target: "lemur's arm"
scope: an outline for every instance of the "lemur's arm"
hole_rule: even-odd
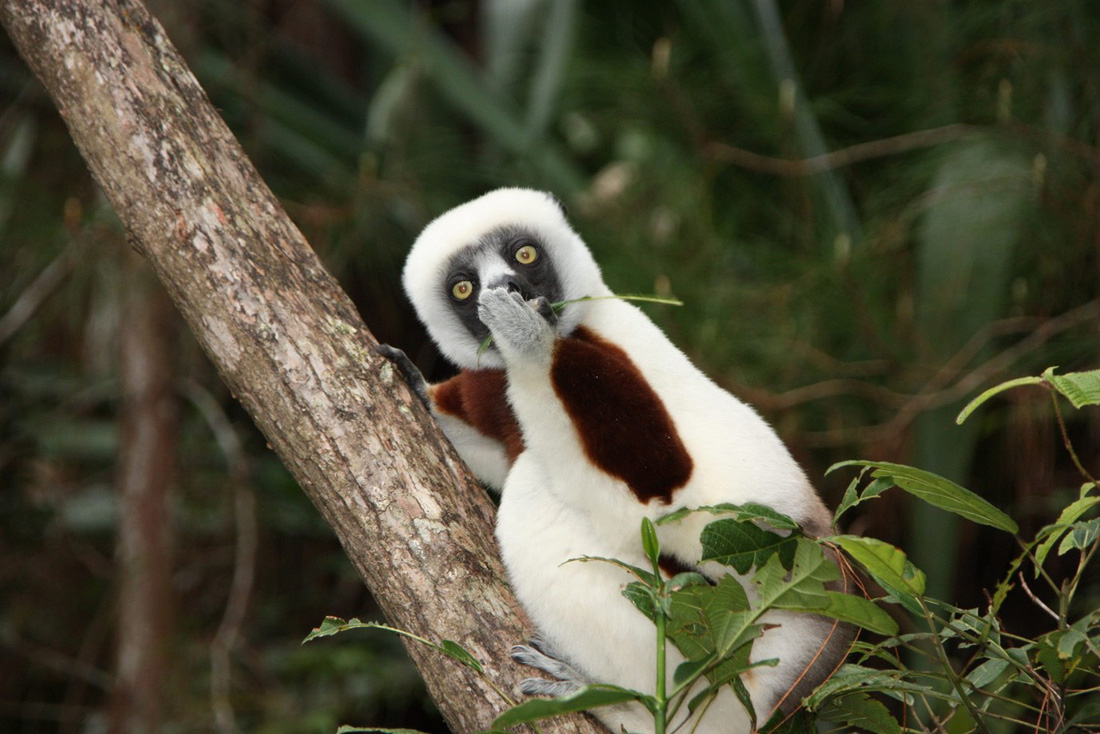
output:
[[[388,345],[377,345],[377,352],[395,364],[402,373],[413,391],[431,412],[464,461],[468,464],[480,481],[499,491],[510,467],[524,447],[519,426],[507,400],[507,378],[502,370],[466,370],[443,382],[431,384],[403,351]]]
[[[401,371],[409,386],[426,407],[431,411],[433,407],[429,384],[421,372],[403,350],[386,344],[379,344],[374,348],[378,353],[395,364]]]

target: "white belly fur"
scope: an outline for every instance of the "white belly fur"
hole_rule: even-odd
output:
[[[583,324],[627,352],[665,404],[695,465],[689,482],[676,492],[672,505],[639,503],[623,482],[602,472],[588,460],[571,422],[549,380],[549,365],[509,365],[509,396],[524,432],[527,449],[510,470],[503,490],[497,529],[502,554],[517,596],[552,649],[593,680],[653,693],[655,685],[655,626],[620,594],[631,575],[605,562],[564,562],[582,555],[611,557],[646,568],[639,537],[641,517],[655,519],[679,507],[751,501],[773,506],[805,524],[827,520],[825,508],[777,436],[756,413],[710,381],[636,308],[618,301],[590,302]],[[791,670],[821,636],[818,623],[810,617],[782,614],[767,621],[782,624],[755,642],[753,658],[781,657],[780,668],[760,669],[746,682],[761,720],[784,689]],[[699,531],[713,516],[698,514],[679,524],[659,528],[662,549],[691,564],[700,557]],[[728,687],[708,710],[698,732],[715,734],[750,730],[749,718]],[[652,731],[652,717],[638,705],[594,711],[613,730]],[[683,658],[669,645],[669,674]]]

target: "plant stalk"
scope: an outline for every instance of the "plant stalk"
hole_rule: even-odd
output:
[[[666,617],[662,608],[655,614],[657,633],[657,669],[655,697],[657,705],[654,714],[654,734],[666,734],[668,701],[666,694]],[[664,590],[662,582],[662,593]]]
[[[952,686],[958,695],[960,700],[966,708],[974,722],[977,729],[985,734],[989,734],[989,730],[985,724],[982,715],[971,700],[965,689],[962,681],[956,672],[943,646],[940,638],[936,631],[934,618],[923,598],[918,598],[927,624],[932,633],[931,638],[938,655]]]

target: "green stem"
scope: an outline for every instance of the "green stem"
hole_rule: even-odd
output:
[[[1070,607],[1086,568],[1088,567],[1100,544],[1095,543],[1087,549],[1081,549],[1077,570],[1071,580],[1067,583],[1065,592],[1059,600],[1061,629],[1065,629],[1069,627],[1068,618]]]
[[[666,720],[668,704],[666,692],[666,618],[663,610],[658,610],[656,615],[657,641],[657,671],[655,696],[657,704],[657,709],[654,713],[654,734],[664,734],[666,729]]]
[[[1089,481],[1096,484],[1097,480],[1083,465],[1075,451],[1069,437],[1059,403],[1057,393],[1051,390],[1051,394],[1055,413],[1060,430],[1064,445],[1080,473]]]
[[[918,597],[924,617],[929,628],[933,632],[931,638],[944,670],[951,684],[961,701],[968,711],[978,731],[989,734],[981,713],[976,707],[965,690],[965,686],[955,670],[942,644],[940,637],[936,632],[936,626],[934,618],[923,598]]]

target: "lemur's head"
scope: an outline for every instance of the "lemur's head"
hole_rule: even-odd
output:
[[[470,369],[505,366],[494,348],[478,353],[490,330],[477,317],[478,299],[482,290],[502,286],[517,291],[528,301],[542,296],[552,303],[585,297],[611,295],[585,243],[570,227],[560,202],[550,194],[521,188],[498,189],[448,211],[431,222],[418,237],[408,257],[403,274],[403,285],[418,315],[443,353],[459,367]],[[557,329],[563,336],[572,332],[584,313],[584,303],[567,305],[559,314]]]

